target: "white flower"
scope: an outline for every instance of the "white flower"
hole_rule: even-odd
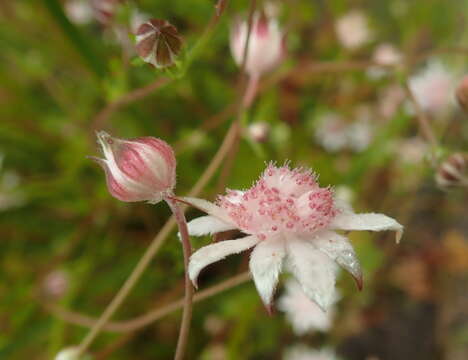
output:
[[[370,122],[365,119],[361,119],[363,120],[358,120],[354,122],[348,126],[347,136],[348,140],[348,145],[350,149],[356,152],[360,152],[365,150],[370,144],[372,140],[373,136],[373,132],[371,127]]]
[[[315,133],[315,140],[327,151],[332,153],[348,149],[356,152],[360,152],[366,149],[372,141],[373,133],[370,121],[366,117],[361,114],[357,115],[358,119],[355,121],[349,124],[336,114],[330,113],[323,116],[318,122]]]
[[[254,141],[257,142],[261,142],[259,143],[265,142],[268,138],[270,131],[270,126],[267,122],[261,121],[257,121],[259,122],[254,122],[249,125],[247,129],[248,136]]]
[[[284,357],[284,360],[338,360],[335,354],[332,350],[328,349],[314,350],[303,344],[298,344],[300,345],[295,345],[286,350]]]
[[[211,234],[234,229],[238,229],[247,235],[243,238],[218,242],[201,248],[191,256],[189,267],[189,275],[195,286],[200,271],[208,265],[231,255],[253,248],[250,260],[250,269],[259,294],[267,308],[270,308],[279,275],[285,265],[300,283],[305,294],[325,310],[334,301],[334,289],[337,264],[347,270],[356,280],[358,286],[362,286],[362,274],[360,265],[352,246],[346,237],[339,234],[335,231],[368,230],[372,231],[393,230],[397,232],[397,241],[401,236],[403,227],[393,219],[382,214],[369,213],[356,215],[348,205],[334,199],[330,188],[320,188],[315,177],[311,172],[301,168],[291,169],[287,166],[277,167],[270,164],[252,188],[244,191],[229,191],[227,195],[219,197],[216,204],[198,198],[182,198],[181,200],[194,206],[209,214],[191,221],[188,225],[190,234],[196,236]]]
[[[455,84],[455,80],[453,76],[440,61],[432,61],[421,71],[409,79],[409,86],[414,95],[416,100],[424,111],[429,112],[438,112],[443,110],[453,102],[453,92]]]
[[[396,155],[400,158],[403,163],[410,164],[417,164],[422,162],[427,154],[429,153],[428,144],[419,137],[416,136],[411,138],[401,140],[395,143],[395,151]]]
[[[326,151],[331,152],[337,152],[346,148],[348,143],[347,130],[347,124],[337,115],[332,113],[328,113],[321,117],[318,122],[315,133],[315,139]]]
[[[326,331],[330,329],[332,324],[332,320],[334,316],[334,309],[330,308],[326,313],[320,308],[305,295],[300,285],[294,280],[289,280],[285,285],[286,289],[285,293],[279,298],[278,304],[278,308],[282,311],[286,313],[287,318],[291,324],[296,335],[303,335],[312,330]],[[337,300],[336,294],[333,300]]]
[[[372,38],[371,33],[369,29],[367,18],[362,12],[355,10],[345,15],[338,19],[335,25],[335,29],[337,36],[339,40],[343,46],[349,49],[355,49],[369,42]]]

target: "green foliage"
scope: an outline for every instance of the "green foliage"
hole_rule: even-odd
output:
[[[104,129],[120,137],[157,136],[174,145],[178,157],[177,193],[184,196],[200,178],[219,147],[237,111],[219,116],[239,99],[239,71],[229,53],[229,28],[239,12],[247,13],[249,1],[231,1],[216,27],[206,29],[214,11],[214,1],[184,0],[146,0],[126,2],[115,17],[113,27],[92,21],[86,24],[73,24],[62,7],[67,1],[47,0],[39,1],[3,1],[0,7],[0,192],[0,360],[51,359],[59,349],[80,343],[87,329],[63,319],[47,305],[52,305],[98,318],[170,215],[164,204],[121,203],[109,196],[102,170],[86,157],[98,154],[94,131]],[[224,182],[222,175],[227,159],[201,194],[210,200],[225,188],[248,188],[270,161],[314,168],[322,185],[346,185],[358,210],[384,212],[417,229],[403,239],[400,252],[383,242],[390,239],[382,234],[354,234],[351,238],[362,263],[366,282],[364,293],[357,293],[349,276],[344,274],[339,282],[342,295],[335,327],[327,334],[295,337],[283,315],[268,316],[251,281],[195,305],[189,350],[191,359],[212,359],[213,345],[223,345],[225,359],[280,359],[283,350],[298,340],[315,345],[340,344],[377,323],[392,306],[398,308],[400,303],[438,302],[436,297],[417,298],[402,282],[381,271],[396,267],[408,254],[421,257],[431,276],[427,282],[436,289],[436,279],[448,277],[437,255],[443,250],[438,237],[449,226],[465,227],[465,193],[449,198],[435,187],[428,157],[411,164],[399,151],[404,141],[417,136],[420,128],[404,97],[391,115],[384,117],[379,109],[384,92],[425,66],[426,61],[415,62],[405,71],[396,70],[374,78],[367,68],[312,71],[313,64],[366,62],[380,43],[391,43],[410,59],[438,49],[466,46],[468,38],[466,2],[434,0],[342,1],[300,1],[278,2],[281,22],[287,30],[287,58],[273,73],[265,75],[262,90],[251,108],[243,112],[238,150],[232,147],[233,166]],[[179,240],[173,232],[114,319],[128,320],[179,299],[183,294],[183,265]],[[130,335],[104,332],[92,347],[92,352],[110,359],[164,359],[173,357],[181,312],[175,312]],[[184,39],[184,47],[175,67],[158,71],[135,56],[130,26],[133,10],[137,8],[146,14],[172,22]],[[330,112],[339,115],[347,125],[359,122],[358,109],[364,106],[370,111],[372,140],[361,152],[345,148],[335,152],[324,149],[316,135],[322,117]],[[456,151],[466,151],[468,135],[467,115],[452,106],[445,114],[432,118],[441,156]],[[337,39],[333,23],[355,7],[366,13],[373,36],[371,42],[355,50],[346,50]],[[248,268],[248,255],[238,255],[203,271],[203,287],[220,282]],[[96,120],[101,111],[136,90],[163,78],[170,79],[166,85],[121,106],[100,123]],[[430,57],[441,59],[457,77],[466,71],[466,50]],[[249,125],[262,121],[271,127],[265,142],[257,142],[248,134]],[[456,331],[447,330],[448,343],[468,344],[466,320]],[[65,288],[56,290],[48,275],[58,272],[65,275]],[[214,333],[207,330],[206,317],[213,314],[221,319],[221,326]],[[207,237],[192,241],[196,249],[212,240]],[[127,42],[119,42],[114,31],[120,27]],[[188,211],[189,219],[201,214],[195,210]],[[417,227],[421,221],[431,232]],[[450,307],[448,299],[437,306]]]

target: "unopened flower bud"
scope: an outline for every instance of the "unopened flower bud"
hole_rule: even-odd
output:
[[[270,126],[268,123],[261,121],[257,122],[255,122],[249,125],[248,130],[248,134],[249,136],[253,141],[261,143],[266,142],[269,136],[270,130]]]
[[[246,71],[249,75],[259,77],[265,72],[269,71],[281,61],[284,51],[283,35],[275,18],[269,18],[263,13],[255,13],[253,17],[252,25],[248,49],[246,56],[246,62],[245,67]],[[245,46],[248,34],[248,25],[247,21],[237,21],[231,29],[230,43],[231,51],[235,61],[238,65],[242,64]]]
[[[117,8],[121,0],[91,0],[91,5],[93,12],[94,16],[101,24],[105,25],[109,25],[113,19],[116,12],[117,12]]]
[[[468,180],[466,176],[468,168],[468,159],[466,154],[456,153],[451,155],[446,159],[442,162],[437,170],[435,177],[437,184],[442,187],[450,187],[464,185],[468,185]]]
[[[173,65],[181,49],[182,44],[182,40],[176,28],[166,20],[156,19],[152,19],[139,26],[139,27],[136,33],[136,50],[138,54],[144,61],[153,65],[157,68],[163,68]]]
[[[468,113],[468,75],[465,75],[462,79],[457,88],[456,93],[456,97],[460,106],[464,109],[464,111]]]
[[[145,201],[156,203],[160,201],[166,196],[171,194],[176,182],[176,160],[172,149],[165,141],[152,137],[143,137],[129,140],[114,138],[102,131],[97,133],[98,140],[103,150],[105,159],[92,158],[102,166],[106,173],[107,184],[111,195],[122,201],[128,202]]]

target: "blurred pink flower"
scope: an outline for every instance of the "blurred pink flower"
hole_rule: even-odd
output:
[[[373,135],[373,130],[370,122],[367,118],[357,114],[357,119],[349,124],[337,114],[329,113],[320,118],[317,125],[315,133],[315,141],[319,144],[327,151],[332,153],[348,149],[356,152],[360,152],[366,149],[372,141]]]
[[[383,43],[378,45],[373,55],[374,62],[380,65],[390,66],[399,64],[402,59],[402,54],[391,44],[387,43]]]
[[[380,115],[387,119],[392,118],[395,114],[404,100],[405,98],[405,93],[401,86],[397,85],[391,85],[383,90],[380,94],[379,92],[378,106]]]
[[[416,136],[411,138],[401,140],[395,143],[395,148],[396,156],[401,159],[402,163],[413,164],[417,164],[423,162],[424,158],[429,152],[428,144],[423,140],[419,137]]]
[[[93,11],[94,16],[101,24],[105,25],[109,25],[112,21],[114,17],[118,7],[122,0],[90,0],[91,7]]]
[[[339,116],[333,113],[327,113],[321,117],[318,121],[315,132],[315,138],[316,142],[322,146],[326,150],[330,152],[337,152],[346,148],[348,143],[347,132],[347,125],[345,121]]]
[[[307,297],[304,293],[300,285],[294,280],[290,280],[285,283],[286,292],[279,298],[278,307],[281,311],[285,312],[287,317],[293,328],[294,333],[297,335],[303,335],[312,330],[326,331],[330,329],[335,310],[332,308],[325,312]],[[335,292],[334,301],[336,301],[337,297]]]
[[[253,141],[262,143],[263,142],[267,141],[270,131],[270,126],[267,122],[261,121],[257,121],[259,122],[254,122],[249,125],[247,130],[248,134],[248,135]]]
[[[259,294],[267,308],[270,308],[275,289],[284,263],[300,283],[306,296],[325,310],[334,300],[334,288],[336,273],[336,263],[348,271],[356,280],[360,287],[362,283],[362,275],[360,266],[352,246],[346,237],[338,234],[334,230],[369,230],[373,231],[392,230],[397,231],[397,241],[401,236],[403,227],[393,219],[382,214],[355,214],[349,206],[335,200],[331,188],[320,188],[312,171],[301,168],[290,169],[288,165],[277,167],[270,163],[258,181],[249,189],[244,191],[229,190],[225,196],[220,196],[215,204],[201,199],[193,198],[180,199],[209,214],[191,221],[188,225],[190,235],[198,236],[236,229],[248,235],[240,239],[223,241],[203,247],[192,255],[189,266],[189,275],[195,285],[200,271],[206,266],[230,255],[254,248],[250,260],[250,269]]]
[[[69,0],[65,2],[64,7],[65,12],[70,21],[76,24],[81,25],[87,24],[91,22],[94,18],[93,10],[90,4],[89,0]]]
[[[446,68],[443,64],[437,61],[432,61],[422,70],[415,75],[412,76],[409,81],[409,86],[422,109],[428,113],[441,111],[447,108],[453,98],[453,95],[455,80],[453,76]]]
[[[283,39],[283,35],[275,18],[268,17],[263,13],[256,12],[253,17],[252,27],[246,59],[245,69],[248,74],[253,77],[259,77],[279,64],[284,52]],[[230,43],[231,51],[235,61],[238,65],[242,65],[244,50],[248,32],[248,25],[247,21],[236,21],[231,30]]]
[[[372,39],[372,35],[369,29],[367,17],[361,12],[357,10],[353,10],[338,19],[335,25],[335,30],[339,41],[345,48],[352,49],[358,48],[367,43]]]
[[[108,188],[112,196],[122,201],[130,202],[141,201],[147,201],[151,203],[156,203],[162,200],[166,195],[171,195],[176,181],[176,161],[172,148],[163,140],[152,137],[144,137],[128,140],[115,138],[102,131],[97,136],[104,153],[105,159],[91,157],[105,170]]]
[[[69,276],[65,271],[61,270],[55,270],[51,272],[44,278],[42,286],[44,291],[46,295],[54,298],[58,298],[64,295],[67,291],[69,287]]]
[[[283,359],[286,360],[336,360],[338,359],[335,354],[332,350],[328,349],[315,350],[307,346],[302,344],[298,344],[291,347],[285,352]]]

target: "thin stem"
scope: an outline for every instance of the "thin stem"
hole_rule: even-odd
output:
[[[184,263],[185,292],[183,313],[174,360],[182,360],[185,354],[187,345],[191,319],[192,315],[192,309],[193,287],[190,280],[188,271],[189,261],[192,252],[187,225],[184,213],[181,209],[176,201],[168,197],[165,200],[171,209],[174,215],[179,228],[179,231],[183,249]]]
[[[163,306],[152,310],[144,314],[128,320],[122,321],[110,321],[102,329],[111,332],[133,332],[145,327],[178,310],[183,308],[185,299],[184,297]],[[250,272],[246,271],[210,287],[206,289],[197,292],[193,298],[193,303],[196,303],[216,295],[248,281],[251,277]],[[46,308],[59,318],[69,323],[85,327],[93,327],[98,320],[94,318],[79,313],[66,310],[59,306],[54,304],[45,304]]]
[[[135,89],[126,94],[125,94],[116,100],[106,105],[95,117],[92,122],[91,127],[93,130],[102,128],[107,120],[118,110],[122,107],[150,95],[154,91],[165,85],[170,81],[166,78],[159,78],[151,83],[140,88]]]
[[[163,243],[165,239],[169,234],[176,222],[173,216],[171,217],[151,243],[131,274],[127,279],[122,287],[90,331],[78,347],[78,355],[83,354],[105,325],[125,299],[149,264],[155,254]]]
[[[255,98],[256,94],[257,94],[259,81],[259,77],[255,75],[251,75],[253,76],[250,76],[248,81],[247,88],[246,88],[242,102],[243,108],[245,109],[249,108]]]
[[[419,103],[410,87],[406,81],[404,83],[404,88],[409,98],[415,109],[416,114],[416,118],[418,122],[421,132],[426,141],[430,144],[431,149],[432,161],[432,165],[436,167],[437,161],[437,156],[436,151],[438,146],[438,142],[436,137],[430,125],[426,114]]]

